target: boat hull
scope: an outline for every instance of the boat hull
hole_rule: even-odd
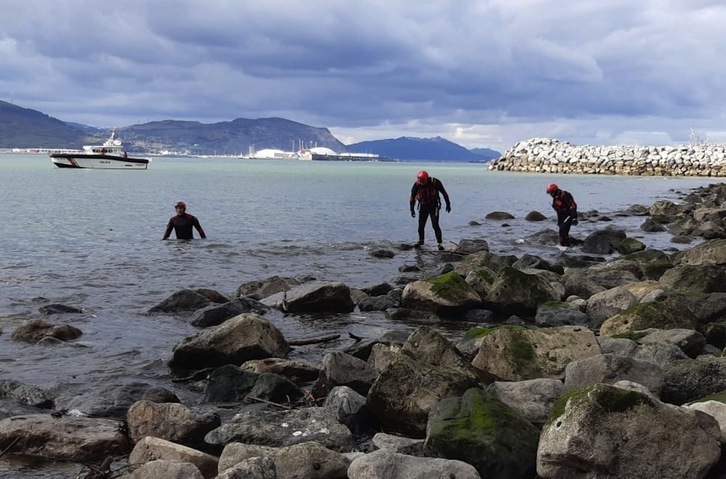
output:
[[[86,169],[103,169],[144,170],[148,168],[149,159],[124,157],[101,154],[50,154],[51,160],[56,167],[63,168]]]

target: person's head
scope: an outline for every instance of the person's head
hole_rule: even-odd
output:
[[[417,177],[417,182],[421,184],[425,184],[428,180],[429,179],[429,175],[427,171],[426,170],[422,170],[418,172]]]
[[[184,213],[186,209],[186,205],[184,201],[179,201],[175,204],[175,208],[177,212],[178,213]]]
[[[546,191],[547,194],[554,197],[557,193],[559,190],[558,186],[556,184],[552,183],[547,186]]]

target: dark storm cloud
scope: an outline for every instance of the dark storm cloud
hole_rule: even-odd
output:
[[[401,136],[442,136],[468,146],[485,146],[503,149],[532,136],[548,136],[578,143],[612,143],[686,138],[691,127],[708,131],[712,139],[724,138],[721,55],[726,39],[720,32],[726,16],[726,7],[715,1],[656,0],[642,4],[628,0],[595,1],[495,0],[388,1],[372,0],[361,2],[283,0],[264,2],[206,0],[97,2],[90,0],[68,0],[61,2],[0,0],[5,19],[0,26],[0,98],[65,120],[103,126],[118,126],[167,118],[208,122],[275,116],[329,128],[345,142]]]

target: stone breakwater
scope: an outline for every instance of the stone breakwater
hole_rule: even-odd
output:
[[[487,166],[489,170],[538,173],[660,176],[681,176],[726,177],[726,145],[636,146],[577,146],[557,140],[544,138],[535,138],[519,142]]]

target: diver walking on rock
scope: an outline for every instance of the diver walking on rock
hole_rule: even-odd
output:
[[[418,202],[419,215],[418,222],[418,241],[416,246],[420,246],[424,244],[425,232],[425,226],[429,216],[431,219],[431,224],[434,230],[437,242],[437,246],[439,250],[445,250],[442,242],[442,233],[439,223],[439,214],[441,207],[441,201],[440,194],[443,195],[446,205],[446,211],[448,214],[451,210],[450,199],[441,181],[433,177],[430,177],[427,171],[422,170],[418,172],[416,180],[412,187],[409,201],[411,216],[415,218],[415,203]]]

